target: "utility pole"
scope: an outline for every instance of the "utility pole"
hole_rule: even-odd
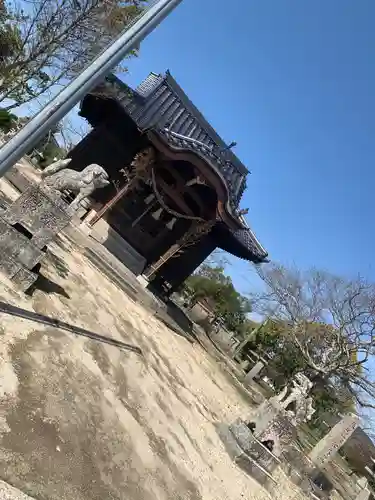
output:
[[[169,13],[183,1],[181,0],[159,0],[146,10],[138,20],[126,30],[76,78],[68,85],[40,111],[14,136],[0,149],[0,178],[4,175],[12,166],[77,104],[83,96],[104,79],[107,74],[133,49],[166,18]]]

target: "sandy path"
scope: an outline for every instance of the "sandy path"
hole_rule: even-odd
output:
[[[215,431],[214,421],[229,421],[248,412],[248,404],[230,384],[215,362],[197,345],[192,345],[172,332],[114,286],[88,263],[65,239],[63,247],[54,247],[45,275],[59,286],[54,288],[60,294],[37,291],[31,300],[16,292],[4,281],[0,287],[0,297],[10,302],[140,346],[145,354],[145,360],[111,347],[11,317],[1,317],[0,346],[0,477],[32,496],[48,499],[100,500],[107,499],[148,500],[179,499],[183,500],[254,499],[261,500],[270,498],[262,488],[232,463]]]

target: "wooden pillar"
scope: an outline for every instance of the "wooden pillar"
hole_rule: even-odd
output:
[[[152,279],[153,275],[168,261],[181,251],[183,250],[183,248],[194,243],[201,237],[205,234],[209,233],[212,228],[215,224],[217,220],[211,221],[202,221],[197,222],[193,223],[189,230],[173,245],[154,263],[150,265],[149,270],[145,274],[146,278]]]

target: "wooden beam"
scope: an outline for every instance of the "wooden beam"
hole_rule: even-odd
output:
[[[161,179],[158,179],[158,183],[159,185],[164,191],[176,204],[184,213],[188,215],[193,216],[195,215],[188,205],[186,203],[181,196],[181,193],[177,192],[174,188]]]

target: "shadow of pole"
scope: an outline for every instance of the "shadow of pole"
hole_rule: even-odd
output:
[[[91,339],[92,340],[108,344],[119,348],[119,349],[133,352],[139,355],[143,356],[143,352],[139,347],[119,341],[115,339],[106,337],[90,331],[50,317],[20,308],[0,301],[0,313],[2,313],[21,318],[36,322],[38,323],[68,331],[76,335],[83,336]]]

